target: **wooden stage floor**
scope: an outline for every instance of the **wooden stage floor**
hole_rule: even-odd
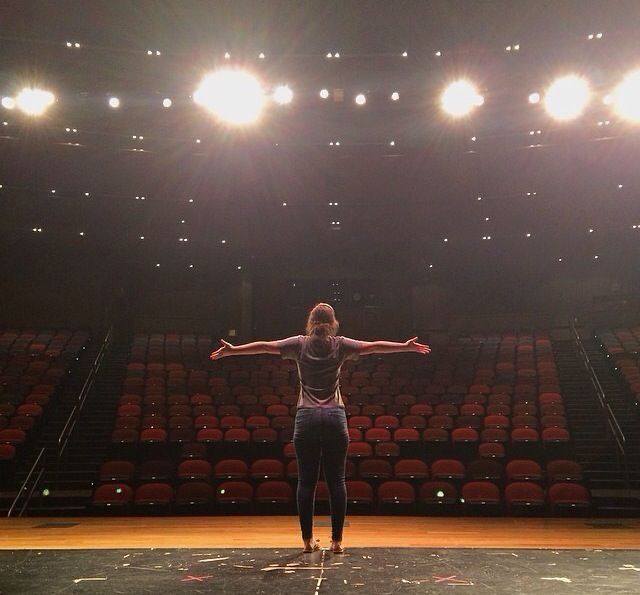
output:
[[[301,545],[297,516],[237,516],[173,517],[106,517],[52,518],[34,517],[0,520],[0,550],[39,549],[182,548],[297,548]],[[542,518],[410,517],[402,516],[352,516],[347,519],[344,535],[345,548],[494,548],[527,549],[640,549],[640,519],[581,518],[577,519]],[[328,547],[330,538],[329,517],[316,517],[315,537],[320,539],[320,547]]]

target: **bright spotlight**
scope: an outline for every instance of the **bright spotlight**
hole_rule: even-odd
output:
[[[286,85],[279,85],[274,91],[273,96],[273,100],[280,105],[290,104],[293,98],[293,93],[291,89]]]
[[[615,89],[612,96],[612,102],[618,115],[624,119],[633,122],[640,123],[640,69],[628,74],[624,79]]]
[[[163,107],[168,108],[170,108],[172,105],[172,100],[169,98],[164,98],[162,103]]]
[[[6,96],[8,97],[3,97],[1,101],[2,107],[9,110],[14,109],[16,104],[15,100],[11,97]]]
[[[586,79],[574,75],[570,75],[557,79],[547,90],[544,99],[545,110],[554,118],[558,120],[565,121],[574,119],[581,115],[589,102],[590,96],[590,92],[589,85]]]
[[[459,80],[449,85],[442,94],[441,99],[441,107],[445,112],[454,117],[459,117],[467,115],[477,106],[481,106],[484,102],[484,97],[478,93],[476,89],[470,82],[463,80]]]
[[[391,100],[394,101],[398,101],[399,99],[399,93],[396,91],[391,94]]]
[[[534,104],[540,103],[539,102],[541,98],[539,93],[535,92],[529,95],[528,99],[529,103]]]
[[[117,109],[120,105],[120,101],[119,98],[115,97],[110,97],[108,101],[109,106],[115,109],[116,107]]]
[[[55,96],[50,92],[35,88],[24,88],[15,99],[15,103],[20,110],[29,115],[34,116],[42,115],[55,101]]]
[[[208,75],[204,78],[193,95],[194,101],[214,114],[218,119],[234,125],[242,125],[252,123],[258,120],[262,112],[265,100],[264,93],[260,82],[252,75],[242,70],[221,70]]]
[[[325,99],[329,97],[329,91],[326,89],[322,89],[319,94],[322,99]]]
[[[355,98],[355,103],[358,105],[362,105],[366,104],[366,97],[364,94],[360,93]]]

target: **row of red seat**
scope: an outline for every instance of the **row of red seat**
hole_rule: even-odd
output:
[[[545,469],[534,459],[512,459],[504,465],[496,460],[477,459],[465,464],[462,460],[450,459],[438,459],[429,464],[420,458],[396,460],[393,464],[388,459],[363,459],[356,463],[348,460],[346,478],[386,480],[391,479],[414,480],[439,479],[455,480],[532,481],[551,484],[560,481],[583,481],[582,467],[573,460],[555,460],[548,462]],[[156,480],[168,481],[207,480],[250,479],[259,480],[288,478],[295,481],[298,477],[297,459],[292,459],[286,463],[278,459],[268,458],[259,458],[250,463],[243,459],[223,459],[213,463],[205,459],[188,458],[175,465],[169,460],[149,460],[138,465],[126,460],[114,460],[105,462],[101,467],[99,474],[100,483],[115,481],[132,485],[136,482]]]
[[[538,484],[526,481],[509,483],[504,489],[504,497],[499,486],[489,481],[473,481],[465,483],[460,491],[449,481],[425,481],[417,488],[407,481],[395,480],[383,482],[375,489],[367,482],[357,480],[346,482],[348,504],[363,511],[370,511],[374,505],[380,508],[387,505],[413,507],[417,504],[425,506],[461,506],[471,512],[476,507],[497,509],[506,503],[507,512],[516,513],[533,509],[544,510],[547,505],[553,514],[564,508],[579,508],[585,511],[590,508],[590,495],[583,485],[571,483],[557,483],[550,486],[547,492]],[[247,481],[232,480],[223,482],[214,489],[209,483],[201,481],[188,482],[179,486],[177,491],[168,483],[154,482],[140,485],[135,491],[127,484],[115,483],[103,484],[95,490],[92,502],[95,508],[114,508],[121,512],[126,511],[134,504],[136,511],[146,513],[157,511],[169,512],[174,505],[185,508],[196,506],[210,509],[215,505],[222,512],[229,512],[229,506],[246,514],[246,507],[253,505],[268,507],[272,505],[292,510],[294,502],[294,490],[288,482],[280,480],[266,480],[255,487]],[[328,489],[324,482],[319,482],[316,492],[316,502],[327,503],[329,499]]]

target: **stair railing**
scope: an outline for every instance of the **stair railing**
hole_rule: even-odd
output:
[[[576,320],[571,318],[570,327],[574,337],[574,342],[583,364],[589,375],[591,383],[597,396],[601,408],[605,414],[609,431],[613,438],[617,448],[618,463],[622,463],[625,482],[628,487],[629,483],[629,473],[626,452],[626,437],[608,401],[605,393],[590,360],[575,324]]]
[[[111,324],[100,349],[93,363],[90,371],[79,394],[76,404],[70,413],[58,439],[57,454],[57,468],[59,469],[61,459],[70,438],[76,426],[78,420],[86,403],[87,399],[93,388],[96,377],[100,370],[105,358],[111,347],[113,336],[114,324]]]
[[[16,516],[21,517],[26,509],[30,501],[34,491],[38,484],[45,470],[45,455],[46,449],[42,448],[39,453],[34,462],[24,481],[20,487],[7,513],[7,517]],[[13,512],[18,510],[19,501],[24,497],[24,502],[17,514]],[[32,476],[36,476],[32,483]]]

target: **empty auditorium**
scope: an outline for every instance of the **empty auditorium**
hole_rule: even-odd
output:
[[[402,593],[565,594],[640,594],[640,2],[624,0],[3,0],[0,11],[0,593],[187,593],[368,594]]]

